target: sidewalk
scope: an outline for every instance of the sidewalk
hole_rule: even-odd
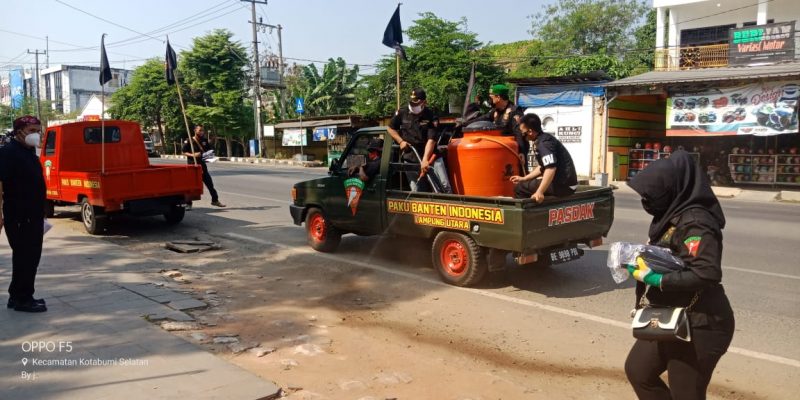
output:
[[[47,300],[48,313],[28,314],[2,308],[0,312],[0,399],[275,399],[281,390],[275,385],[228,363],[147,321],[145,315],[152,320],[191,320],[191,316],[181,311],[206,305],[187,294],[163,287],[157,282],[146,282],[144,272],[163,269],[158,261],[144,259],[104,240],[76,234],[58,222],[45,238],[45,248],[36,283],[36,296]],[[10,250],[4,233],[0,242],[0,286],[4,293],[0,298],[3,306],[7,300],[6,291],[11,274]]]
[[[773,202],[800,203],[800,190],[758,190],[727,187],[712,186],[712,189],[717,197],[741,200],[755,202]],[[622,192],[635,193],[628,185],[626,181],[613,181],[611,185]]]

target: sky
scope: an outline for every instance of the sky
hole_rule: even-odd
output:
[[[233,32],[236,40],[252,50],[251,3],[234,0],[0,0],[3,15],[0,19],[0,74],[13,65],[33,66],[35,56],[27,51],[46,50],[45,36],[49,37],[49,64],[99,65],[99,46],[101,34],[107,34],[105,41],[111,67],[132,69],[149,58],[164,56],[166,34],[178,52],[190,48],[193,39],[217,28],[224,28]],[[393,50],[381,45],[382,34],[398,2],[385,0],[269,0],[267,5],[259,4],[256,8],[257,17],[267,24],[282,25],[283,53],[288,63],[308,64],[310,60],[325,60],[342,56],[349,64],[360,64],[362,73],[374,72],[373,65],[383,56],[392,54]],[[452,21],[465,17],[470,31],[475,32],[482,43],[503,43],[531,39],[529,15],[534,14],[551,0],[507,0],[497,3],[484,0],[404,0],[401,7],[402,27],[407,29],[421,12],[429,11],[441,18]],[[277,31],[258,33],[260,53],[278,53]],[[40,65],[48,61],[46,56],[40,56]]]

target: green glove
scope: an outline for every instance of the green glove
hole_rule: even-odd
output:
[[[637,257],[637,266],[627,265],[628,272],[637,280],[651,286],[661,287],[663,275],[652,271],[647,265],[645,261],[642,257]]]

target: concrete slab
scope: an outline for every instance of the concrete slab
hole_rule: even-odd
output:
[[[712,186],[712,190],[717,197],[724,198],[733,198],[739,196],[743,192],[742,189],[728,187]]]
[[[774,191],[768,191],[746,190],[740,190],[742,191],[733,198],[737,200],[757,202],[771,202],[776,200],[780,192]]]
[[[189,299],[187,300],[183,300],[173,301],[166,304],[169,307],[174,309],[183,311],[201,308],[204,308],[208,306],[207,304],[201,301],[194,299]]]
[[[789,191],[785,190],[780,192],[779,196],[779,200],[781,201],[788,202],[796,202],[800,203],[800,191]]]

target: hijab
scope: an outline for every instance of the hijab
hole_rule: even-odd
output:
[[[628,185],[642,197],[642,204],[646,212],[653,216],[649,231],[650,243],[656,243],[670,226],[670,221],[689,209],[698,208],[705,209],[719,224],[721,230],[725,225],[725,218],[720,203],[711,188],[707,177],[700,169],[692,157],[686,151],[678,150],[671,154],[669,158],[655,161],[641,171],[631,179]]]

